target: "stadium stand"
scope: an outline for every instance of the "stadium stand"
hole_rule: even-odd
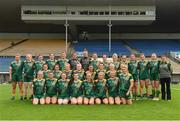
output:
[[[108,40],[79,40],[78,43],[74,43],[73,45],[74,49],[78,52],[82,52],[85,48],[86,49],[91,53],[96,52],[99,54],[97,55],[101,55],[105,53],[105,54],[112,55],[112,53],[125,54],[127,55],[130,54],[129,50],[126,48],[121,40],[112,40],[112,44],[111,47],[112,49],[110,53],[109,51]]]
[[[0,72],[8,72],[9,70],[9,66],[12,60],[13,62],[14,58],[15,57],[0,57]]]
[[[152,54],[150,53],[154,53],[154,52],[158,54],[159,55],[166,54],[170,52],[171,51],[179,51],[180,49],[180,42],[175,40],[127,40],[127,41],[131,47],[133,47],[137,49],[138,50],[140,51],[138,52],[144,53],[149,56]]]
[[[0,40],[0,51],[1,51],[12,46],[13,46],[22,41],[25,41],[23,40],[12,40],[6,39],[8,40]]]
[[[11,47],[1,52],[0,51],[0,56],[13,56],[18,53],[22,55],[24,55],[28,53],[31,53],[32,55],[36,55],[40,54],[47,55],[50,53],[59,53],[63,51],[65,51],[65,41],[63,40],[28,40],[24,42]],[[8,45],[9,43],[9,41],[2,41],[3,43]],[[69,42],[68,45],[69,47]]]

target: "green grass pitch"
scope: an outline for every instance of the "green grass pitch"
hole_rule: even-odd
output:
[[[0,85],[0,120],[140,120],[138,119],[145,120],[180,120],[180,85],[172,85],[172,101],[169,102],[165,101],[148,101],[150,100],[142,101],[137,101],[132,105],[131,106],[125,105],[95,105],[91,106],[81,105],[61,105],[63,106],[57,105],[32,105],[30,101],[20,101],[18,96],[15,101],[11,101],[10,99],[11,95],[11,86],[8,84],[4,85]]]

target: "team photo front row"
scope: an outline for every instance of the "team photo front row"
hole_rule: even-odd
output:
[[[24,100],[31,99],[33,104],[75,104],[83,104],[87,105],[100,104],[126,104],[131,105],[136,100],[142,100],[146,99],[153,100],[159,100],[160,92],[161,94],[161,99],[171,101],[171,91],[170,87],[172,70],[171,65],[167,60],[167,56],[162,56],[160,61],[157,57],[155,53],[152,54],[150,60],[147,60],[144,54],[141,54],[138,61],[135,54],[131,54],[129,62],[124,54],[120,59],[117,54],[113,54],[111,62],[107,60],[107,55],[102,55],[102,60],[98,60],[98,56],[97,53],[93,53],[92,58],[88,56],[88,51],[84,49],[83,53],[83,57],[79,59],[77,56],[77,53],[73,53],[71,60],[67,59],[65,51],[61,53],[59,59],[56,60],[54,54],[49,54],[49,58],[45,62],[42,55],[39,55],[37,60],[34,60],[31,54],[27,54],[25,60],[21,60],[21,56],[19,54],[15,55],[15,59],[10,65],[10,79],[12,83],[12,96],[11,100],[15,100],[16,90],[17,85],[19,86],[20,94],[20,100]],[[159,86],[161,83],[161,91]],[[30,96],[28,99],[28,93]]]

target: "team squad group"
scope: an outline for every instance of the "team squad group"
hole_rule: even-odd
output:
[[[17,84],[19,86],[20,94],[20,100],[26,100],[31,99],[33,104],[80,104],[90,105],[97,104],[133,104],[134,100],[141,99],[146,99],[159,100],[160,91],[159,88],[160,79],[159,75],[159,69],[162,65],[168,69],[172,71],[170,63],[166,61],[165,57],[158,61],[156,54],[154,52],[151,56],[151,58],[148,62],[144,54],[141,54],[138,61],[135,54],[130,54],[130,60],[127,59],[126,55],[119,57],[115,52],[112,56],[112,61],[108,61],[106,53],[103,55],[101,62],[98,58],[97,53],[93,53],[91,58],[89,55],[87,50],[83,50],[83,57],[79,59],[77,56],[77,53],[73,53],[71,59],[67,59],[65,51],[61,53],[59,59],[56,60],[54,54],[49,54],[49,57],[45,62],[42,55],[38,55],[38,59],[34,60],[31,54],[27,54],[24,61],[21,60],[21,56],[19,54],[15,55],[15,59],[10,65],[10,79],[12,82],[12,96],[11,100],[15,100],[16,88]]]

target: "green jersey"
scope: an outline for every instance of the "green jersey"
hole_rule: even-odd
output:
[[[66,74],[67,79],[70,79],[71,81],[73,72],[72,70],[66,71],[65,69],[64,73]]]
[[[48,64],[48,69],[51,70],[53,70],[56,63],[56,62],[55,58],[54,60],[49,59],[47,60],[46,61],[47,66]]]
[[[102,79],[104,80],[96,80],[95,83],[95,96],[98,98],[103,98],[101,99],[108,97],[106,95],[107,91],[106,86],[106,79]]]
[[[96,69],[96,74],[95,79],[99,78],[98,77],[98,75],[100,72],[104,72],[102,73],[106,74],[106,70],[104,69],[102,70],[98,69],[97,71]],[[105,76],[106,76],[106,75],[105,74]]]
[[[34,61],[29,61],[25,60],[23,63],[23,70],[25,78],[34,78],[34,68],[33,70]]]
[[[110,69],[109,68],[109,63],[107,61],[103,61],[105,71],[106,70]]]
[[[12,76],[12,81],[18,81],[16,82],[22,81],[22,61],[13,61],[12,63],[11,61],[10,68],[11,66]]]
[[[148,62],[146,61],[140,61],[138,62],[139,76],[140,81],[141,80],[148,79],[149,77],[149,71]]]
[[[132,75],[130,73],[126,74],[123,73],[119,75],[119,82],[118,91],[118,95],[122,98],[128,99],[126,100],[132,99],[132,97],[129,93],[129,95],[126,95],[126,94],[128,91],[131,85],[131,82],[134,81]]]
[[[37,76],[38,71],[42,70],[42,67],[44,63],[45,65],[45,61],[35,61],[34,65],[33,66],[34,69]]]
[[[44,79],[47,79],[48,77],[48,73],[49,75],[50,70],[41,70],[43,71]]]
[[[39,98],[39,99],[44,97],[45,89],[45,79],[37,79],[39,78],[33,80],[33,92],[34,98]]]
[[[86,80],[84,80],[82,84],[83,94],[84,97],[89,98],[94,97],[94,86],[93,82],[90,82]]]
[[[150,61],[149,64],[150,74],[160,73],[159,72],[159,67],[160,61],[156,60],[158,61]]]
[[[107,89],[108,89],[108,93],[109,97],[115,97],[119,94],[117,94],[118,90],[117,91],[118,87],[118,83],[119,81],[118,77],[113,77],[115,78],[109,78],[106,83]]]
[[[70,86],[70,95],[71,97],[75,97],[75,98],[79,97],[83,95],[82,88],[82,81],[80,80],[76,80],[78,81],[73,81],[71,85]]]
[[[123,73],[119,75],[119,88],[118,88],[120,92],[121,90],[127,92],[128,91],[130,87],[131,81],[133,81],[133,78],[131,74],[130,73],[126,74]]]
[[[84,80],[84,70],[74,70],[73,74],[78,74],[79,78],[79,80]]]
[[[95,72],[98,68],[98,62],[99,64],[98,60],[91,60],[90,65],[92,65],[94,69]]]
[[[87,73],[90,73],[92,77],[92,80],[94,80],[96,76],[96,72],[94,72],[86,71],[84,78],[85,76],[86,78]]]
[[[61,78],[61,73],[63,72],[59,71],[53,71],[54,77],[54,78],[59,79]]]
[[[57,85],[58,98],[63,99],[70,97],[69,96],[69,85],[68,87],[69,83],[70,80],[68,78],[67,80],[59,79],[57,82],[56,87]]]
[[[45,80],[46,96],[46,97],[50,97],[57,96],[57,88],[56,87],[57,79],[53,78],[52,79],[48,78]]]
[[[138,74],[138,62],[136,61],[130,61],[128,64],[128,69],[130,74]]]
[[[58,59],[56,63],[57,64],[59,65],[61,71],[64,71],[65,69],[65,64],[69,62],[69,60],[67,59]]]
[[[120,61],[120,65],[123,64],[124,65],[128,65],[128,62],[126,61]]]
[[[118,70],[117,73],[117,77],[118,77],[123,73],[122,70]]]
[[[12,77],[13,75],[17,75],[21,76],[22,74],[22,63],[24,62],[20,61],[12,61],[10,65],[10,66],[12,70]]]
[[[118,70],[119,70],[120,66],[120,62],[117,61],[112,63],[115,65],[115,69]]]
[[[106,79],[110,78],[110,74],[111,70],[110,70],[106,72]],[[116,70],[112,71],[115,72],[115,76],[117,76],[117,71]]]
[[[131,60],[128,64],[128,69],[130,74],[132,74],[134,81],[138,81],[138,62],[137,61],[133,61]]]

